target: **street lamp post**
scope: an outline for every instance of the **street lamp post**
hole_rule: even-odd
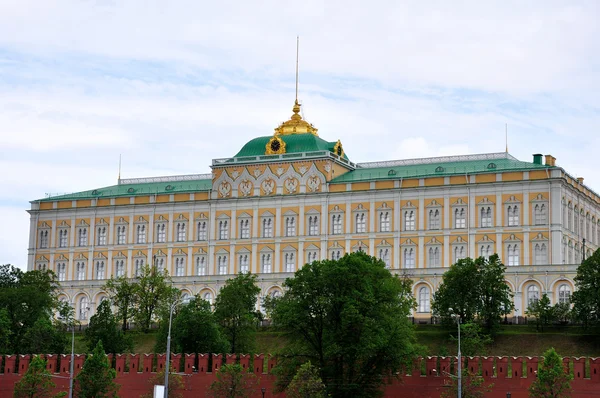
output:
[[[458,363],[457,365],[458,375],[457,379],[458,383],[458,398],[462,398],[462,381],[461,360],[460,337],[460,322],[461,318],[460,315],[453,313],[453,310],[450,308],[451,317],[455,319],[457,323],[458,327]]]
[[[170,353],[171,333],[172,317],[175,306],[181,302],[186,303],[189,301],[186,299],[181,299],[181,298],[172,302],[170,307],[169,320],[167,341],[166,354],[166,363],[164,385],[164,398],[168,398],[168,380],[170,369]]]
[[[72,332],[72,338],[71,357],[70,366],[69,385],[69,398],[73,398],[73,384],[74,362],[74,333],[75,329],[74,318],[71,326]]]
[[[262,398],[266,397],[265,396],[266,389],[267,388],[263,387],[261,389],[262,394]]]

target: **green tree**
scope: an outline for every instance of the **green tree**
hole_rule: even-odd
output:
[[[137,283],[129,280],[123,277],[109,279],[103,288],[109,295],[112,303],[117,307],[117,318],[121,320],[121,328],[124,333],[129,329],[129,322],[135,312],[136,306],[136,291]]]
[[[554,310],[550,303],[549,297],[544,293],[541,299],[533,301],[528,307],[526,311],[526,315],[534,316],[536,319],[536,330],[540,330],[543,332],[545,326],[550,325],[554,318]]]
[[[487,332],[494,333],[501,320],[501,316],[510,313],[513,308],[511,291],[504,279],[504,274],[506,267],[500,261],[498,256],[494,254],[487,259],[482,257],[475,259],[465,258],[452,265],[442,278],[442,282],[434,294],[432,306],[433,313],[441,317],[447,323],[453,322],[451,315],[455,314],[460,315],[462,322],[468,323],[477,319],[483,324]]]
[[[491,392],[493,384],[485,384],[484,378],[480,375],[469,372],[466,368],[462,370],[461,387],[461,398],[484,398],[486,393]],[[451,377],[451,383],[449,388],[445,389],[441,395],[441,398],[455,398],[458,394],[458,381],[456,376]]]
[[[31,354],[50,353],[60,354],[64,353],[69,341],[68,337],[60,327],[58,323],[53,323],[48,316],[41,316],[35,321],[34,325],[27,330],[23,338],[21,348],[22,352]]]
[[[5,308],[0,308],[0,355],[8,354],[10,350],[10,339],[12,332],[10,326],[10,320],[7,312]]]
[[[211,309],[210,303],[197,296],[188,303],[180,305],[173,315],[171,332],[172,336],[171,341],[171,350],[175,352],[194,353],[220,353],[227,352],[229,345],[216,322],[214,314]],[[166,342],[168,330],[168,313],[163,312],[163,317],[159,331],[157,341],[155,348],[156,352],[164,352],[166,348]]]
[[[577,319],[586,325],[594,325],[600,323],[600,248],[589,257],[585,259],[577,269],[577,274],[575,278],[576,289],[572,296],[573,308],[573,312]]]
[[[480,297],[479,268],[475,261],[470,258],[465,258],[450,266],[450,268],[442,275],[442,281],[437,290],[433,295],[433,301],[431,307],[434,314],[443,318],[446,323],[450,323],[454,322],[451,317],[450,308],[455,314],[459,315],[464,323],[472,322],[478,312],[480,304]]]
[[[537,377],[530,386],[529,392],[531,398],[555,398],[570,397],[571,391],[570,383],[573,377],[570,373],[565,372],[562,359],[554,349],[555,348],[551,348],[544,353],[544,360],[538,370]]]
[[[33,327],[37,320],[42,317],[49,319],[53,311],[58,306],[57,295],[59,286],[53,271],[33,271],[23,272],[19,269],[8,264],[0,266],[0,309],[4,309],[8,319],[10,331],[9,336],[9,350],[16,354],[23,353],[23,339],[28,330]]]
[[[100,340],[91,354],[86,359],[81,371],[75,381],[76,396],[79,398],[93,398],[118,397],[119,386],[113,381],[116,376],[116,371],[112,369]]]
[[[156,317],[156,313],[160,307],[168,303],[172,293],[171,285],[171,281],[167,271],[158,269],[154,266],[146,265],[142,270],[141,274],[137,282],[134,286],[134,291],[136,299],[136,310],[134,316],[136,322],[136,326],[146,333],[148,332],[153,321]]]
[[[309,361],[300,366],[286,390],[286,396],[289,398],[324,398],[327,396],[325,386],[318,373],[318,369],[313,366],[310,361]]]
[[[120,329],[116,318],[112,312],[111,305],[109,300],[103,300],[98,307],[96,314],[91,317],[88,327],[85,331],[84,338],[90,350],[97,345],[99,341],[102,341],[105,348],[105,352],[116,354],[117,353],[124,353],[133,349],[133,344],[131,339]]]
[[[461,324],[461,351],[462,355],[467,356],[484,355],[485,347],[493,342],[491,337],[483,332],[479,324],[472,322],[464,324]],[[453,341],[458,339],[452,337]]]
[[[15,384],[14,394],[14,398],[44,398],[52,396],[52,392],[55,387],[55,383],[51,380],[51,373],[46,368],[46,361],[38,356],[34,356],[25,375]]]
[[[232,279],[228,279],[225,285],[220,291],[215,301],[215,308],[214,313],[217,321],[223,330],[230,344],[230,352],[235,353],[248,352],[252,352],[254,348],[256,327],[260,317],[255,308],[260,290],[256,283],[257,276],[249,273],[241,273]]]
[[[382,386],[387,377],[394,377],[403,366],[409,366],[416,353],[414,330],[408,319],[411,309],[415,307],[415,301],[411,294],[412,282],[391,274],[383,261],[361,252],[346,255],[337,261],[325,260],[305,265],[284,283],[286,290],[284,295],[267,303],[271,308],[274,324],[287,333],[290,343],[280,358],[279,364],[281,368],[278,385],[283,391],[291,381],[299,362],[311,361],[319,366],[321,378],[332,397],[370,397],[380,395]]]
[[[559,302],[555,304],[552,310],[553,312],[553,318],[559,323],[564,325],[568,323],[571,318],[571,304],[568,300],[564,302]]]
[[[255,375],[242,368],[242,366],[238,364],[225,364],[216,372],[216,380],[210,385],[209,392],[209,396],[216,398],[243,398],[250,397],[255,393],[258,383],[258,381]]]

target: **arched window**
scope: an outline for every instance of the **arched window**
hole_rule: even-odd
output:
[[[561,284],[558,289],[558,302],[561,303],[570,303],[571,291],[569,285],[565,284]]]
[[[426,313],[430,312],[430,291],[428,287],[424,286],[420,288],[419,287],[418,296],[418,312],[421,313]]]
[[[207,292],[202,295],[202,298],[208,302],[208,303],[212,305],[213,301],[213,296],[211,292]]]
[[[89,305],[88,298],[85,296],[80,298],[79,303],[79,320],[87,320],[88,313],[89,309]]]
[[[539,289],[536,285],[532,284],[528,286],[527,291],[527,302],[528,306],[530,306],[539,300]]]

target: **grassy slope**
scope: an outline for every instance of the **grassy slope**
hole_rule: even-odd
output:
[[[583,356],[596,357],[600,356],[600,339],[597,334],[591,334],[578,328],[550,329],[542,333],[537,333],[534,326],[509,326],[502,329],[497,336],[493,344],[486,348],[482,355],[517,356],[530,356],[541,355],[548,347],[553,347],[563,356]],[[421,325],[416,327],[417,342],[426,348],[425,355],[456,355],[456,341],[450,337],[450,330],[439,326]],[[268,330],[257,333],[257,352],[268,353],[274,353],[285,345],[285,338],[280,332]],[[138,353],[152,353],[157,335],[152,332],[147,334],[131,332],[134,340],[134,351]],[[79,353],[86,352],[86,345],[82,338],[84,334],[76,334],[75,351]]]

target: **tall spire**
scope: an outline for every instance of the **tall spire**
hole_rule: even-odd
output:
[[[507,127],[507,123],[505,123],[505,139],[506,147],[505,152],[508,153],[508,140]]]
[[[298,101],[298,94],[299,74],[299,36],[297,36],[297,45],[296,64],[296,76],[295,95],[295,102],[297,105]]]

